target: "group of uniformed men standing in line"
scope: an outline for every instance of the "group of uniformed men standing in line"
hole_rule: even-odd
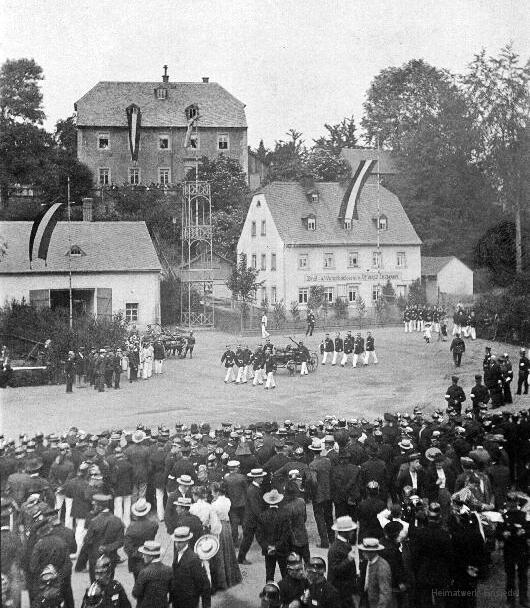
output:
[[[352,367],[356,367],[360,358],[363,365],[368,365],[371,356],[376,365],[378,361],[375,348],[375,341],[370,331],[367,333],[366,342],[359,331],[353,338],[351,331],[348,331],[346,337],[342,338],[340,332],[337,332],[335,339],[331,339],[329,334],[326,335],[320,346],[320,350],[322,355],[322,365],[326,365],[328,358],[331,358],[331,365],[334,366],[339,362],[342,367],[345,367],[351,355]]]

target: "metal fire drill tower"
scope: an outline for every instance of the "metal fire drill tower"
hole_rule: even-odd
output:
[[[211,219],[211,195],[210,184],[206,181],[198,181],[198,164],[196,165],[196,181],[186,181],[183,185],[182,224],[181,305],[181,322],[189,327],[204,326],[214,326],[213,276],[213,233]],[[202,310],[191,310],[194,297],[193,292],[199,293]]]

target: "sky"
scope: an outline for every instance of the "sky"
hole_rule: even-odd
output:
[[[525,0],[247,0],[0,0],[0,63],[7,58],[33,57],[45,72],[42,87],[47,128],[51,130],[57,119],[72,115],[74,102],[99,81],[159,81],[166,63],[171,81],[200,81],[203,75],[220,84],[246,105],[249,144],[255,147],[262,138],[269,148],[292,128],[302,132],[307,143],[325,133],[324,123],[336,123],[353,114],[358,124],[362,115],[362,104],[373,77],[386,67],[401,65],[413,58],[421,58],[438,67],[461,73],[482,47],[493,56],[510,40],[523,59],[530,58],[530,4]]]

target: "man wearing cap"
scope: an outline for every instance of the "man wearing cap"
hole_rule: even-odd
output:
[[[224,382],[225,384],[229,382],[235,382],[236,378],[235,377],[233,368],[235,360],[235,354],[228,344],[221,358],[221,364],[225,363],[224,364],[226,371]]]
[[[239,550],[238,557],[238,563],[248,565],[249,563],[246,559],[246,555],[252,544],[258,525],[259,517],[264,508],[262,487],[263,481],[267,474],[262,468],[257,468],[251,470],[247,475],[251,482],[247,489],[246,498],[245,515],[243,525],[243,536]]]
[[[377,538],[366,537],[357,546],[360,558],[360,565],[361,597],[360,606],[368,608],[389,608],[392,601],[392,576],[390,567],[388,563],[380,554],[384,547]],[[424,604],[420,604],[423,608]]]
[[[460,367],[461,363],[462,356],[465,351],[465,344],[464,340],[460,337],[460,333],[457,332],[451,343],[450,348],[450,352],[452,352],[454,363],[456,367]]]
[[[211,602],[211,586],[205,569],[201,561],[191,546],[192,535],[189,528],[185,526],[175,528],[173,535],[174,546],[173,575],[171,597],[173,608],[197,608],[202,598],[202,608],[210,608]]]
[[[123,587],[118,581],[114,579],[114,566],[111,560],[105,555],[101,555],[97,560],[95,566],[95,581],[91,583],[84,596],[81,608],[89,608],[93,607],[104,608],[131,608],[131,604]]]
[[[114,497],[114,514],[122,520],[125,526],[130,525],[130,519],[134,478],[133,477],[133,467],[131,463],[125,456],[121,448],[118,445],[114,450],[114,459],[110,466],[109,475],[110,483]]]
[[[104,348],[100,348],[98,356],[94,363],[94,374],[95,380],[94,385],[94,389],[104,393],[105,387],[106,358],[106,351]]]
[[[327,362],[328,357],[331,357],[331,352],[332,354],[334,350],[334,346],[333,341],[330,337],[329,334],[326,334],[325,337],[323,344],[324,345],[324,349],[322,361],[322,365],[326,365],[326,360]]]
[[[124,538],[124,526],[121,520],[110,512],[110,503],[112,500],[112,496],[103,494],[94,494],[93,500],[95,516],[90,521],[79,556],[76,567],[76,572],[88,556],[90,581],[95,581],[95,570],[96,562],[99,556],[104,554],[108,556],[114,566],[119,562],[118,549],[123,546]]]
[[[445,395],[446,400],[449,408],[454,410],[457,415],[461,415],[462,404],[466,399],[465,394],[461,386],[458,385],[459,377],[457,376],[451,376],[452,384],[448,388]]]
[[[356,335],[354,343],[354,349],[352,362],[352,366],[356,369],[359,357],[363,357],[365,350],[365,342],[359,331]]]
[[[299,601],[308,585],[301,558],[297,553],[292,552],[287,556],[286,567],[286,575],[282,578],[278,584],[280,592],[280,600],[281,608],[288,608],[294,600]]]
[[[482,385],[482,374],[475,374],[475,384],[471,390],[470,395],[472,402],[474,419],[478,419],[480,413],[481,405],[485,405],[489,402],[490,398],[489,392],[486,386]]]
[[[511,383],[513,379],[513,368],[508,353],[504,353],[504,355],[500,363],[501,375],[504,403],[509,404],[513,403],[513,400],[511,390]]]
[[[454,557],[450,533],[441,527],[441,508],[439,503],[430,503],[427,514],[427,525],[416,529],[415,534],[410,538],[412,570],[416,581],[416,606],[445,606],[445,599],[443,594],[435,592],[448,591],[450,587]]]
[[[527,395],[528,393],[528,380],[530,369],[530,361],[526,355],[526,349],[522,348],[520,350],[520,358],[518,366],[518,382],[516,395],[521,395],[521,391],[524,387],[524,394]]]
[[[317,606],[320,608],[336,608],[341,605],[339,593],[331,583],[326,580],[326,564],[323,558],[319,557],[312,557],[307,565],[307,572],[308,586],[301,598],[300,604],[304,607],[310,607]]]
[[[289,537],[290,533],[289,522],[287,515],[281,508],[280,504],[283,500],[283,495],[274,488],[269,492],[266,492],[263,496],[263,501],[267,504],[267,508],[258,515],[258,524],[256,530],[256,539],[261,547],[265,560],[265,581],[274,580],[275,569],[277,562],[282,577],[286,576],[286,562],[289,549]]]
[[[139,498],[145,498],[147,487],[147,481],[149,466],[149,449],[144,443],[147,437],[143,430],[138,429],[133,433],[132,438],[133,443],[124,450],[125,455],[133,467],[133,479],[132,502],[136,502]]]
[[[74,465],[69,456],[69,446],[66,442],[59,444],[59,454],[54,462],[51,466],[48,480],[55,493],[55,508],[60,512],[64,503],[65,505],[65,525],[72,529],[73,525],[71,514],[72,500],[64,495],[63,487],[67,480],[74,476]]]
[[[492,409],[502,407],[503,403],[502,376],[501,370],[495,355],[490,355],[489,366],[484,372],[484,382],[490,393]]]
[[[320,539],[320,548],[328,548],[330,543],[334,541],[332,507],[330,490],[331,478],[331,462],[328,457],[322,455],[323,446],[321,440],[315,439],[309,447],[309,449],[313,455],[313,460],[309,463],[308,479],[311,478],[310,489],[310,493],[312,500],[313,511],[318,532]]]
[[[25,491],[24,500],[32,494],[37,493],[44,497],[49,506],[53,507],[55,503],[55,495],[48,481],[42,477],[41,478],[40,472],[42,468],[42,460],[38,458],[31,458],[26,463],[26,471],[29,475],[24,488]]]
[[[66,381],[66,393],[72,393],[73,391],[72,389],[75,378],[75,355],[74,351],[70,350],[64,365],[64,370]]]
[[[306,317],[307,327],[305,335],[308,336],[308,335],[312,337],[315,326],[316,318],[312,310],[308,308]]]
[[[173,573],[171,567],[164,565],[161,561],[161,548],[159,543],[153,540],[148,540],[137,550],[142,557],[144,565],[141,569],[136,580],[131,594],[136,598],[137,602],[136,608],[169,608],[169,596],[171,592]]]
[[[240,463],[236,460],[231,460],[227,462],[228,473],[223,477],[227,488],[227,495],[231,502],[229,516],[232,532],[232,538],[235,546],[239,545],[239,525],[243,524],[245,512],[247,487],[248,487],[247,478],[239,470]]]
[[[379,492],[379,485],[377,481],[373,480],[368,482],[366,490],[367,497],[360,502],[358,510],[359,534],[359,538],[370,537],[376,537],[378,538],[382,536],[382,529],[377,515],[386,509],[386,503],[381,498]]]
[[[124,537],[124,550],[128,558],[128,569],[133,575],[136,581],[143,564],[142,556],[138,549],[146,542],[154,540],[158,530],[158,523],[153,519],[149,517],[151,509],[151,504],[141,497],[132,507],[132,512],[133,520],[126,530]]]
[[[340,598],[340,603],[338,608],[354,608],[355,606],[352,595],[356,589],[357,581],[357,570],[355,560],[355,552],[353,548],[356,541],[356,534],[357,526],[350,516],[346,515],[337,518],[336,522],[332,527],[335,532],[335,538],[330,547],[328,553],[328,581],[335,587],[339,594]]]
[[[88,476],[89,465],[84,461],[79,467],[76,476],[66,481],[63,487],[63,491],[66,497],[72,500],[71,515],[74,522],[75,530],[75,539],[77,544],[78,550],[81,548],[86,531],[85,523],[91,509],[91,504],[86,497],[86,493],[89,487]]]

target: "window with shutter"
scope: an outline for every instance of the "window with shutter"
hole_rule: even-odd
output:
[[[112,317],[112,288],[97,288],[97,317],[100,319],[105,318],[110,320]]]

